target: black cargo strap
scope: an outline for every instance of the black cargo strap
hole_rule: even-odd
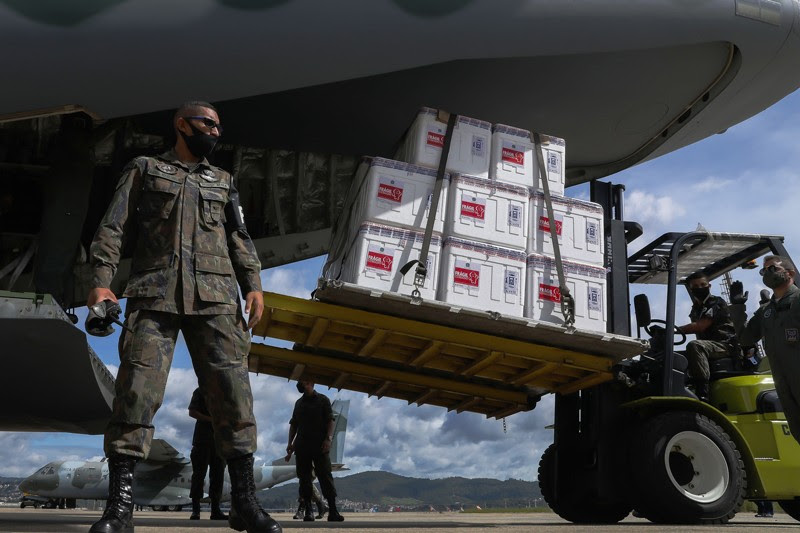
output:
[[[422,247],[418,260],[413,260],[407,263],[399,271],[404,276],[415,263],[417,266],[414,279],[414,289],[412,293],[412,303],[420,303],[421,298],[419,289],[423,287],[427,274],[427,259],[435,221],[449,154],[453,131],[458,118],[457,114],[451,114],[440,110],[437,118],[444,123],[446,118],[447,126],[435,183],[432,195]]]
[[[542,188],[549,221],[549,226],[559,284],[561,308],[565,323],[568,327],[572,327],[575,321],[575,302],[566,284],[556,226],[556,222],[552,205],[551,197],[549,189],[548,176],[544,158],[544,151],[541,144],[541,136],[537,133],[533,133],[533,141],[535,145]]]

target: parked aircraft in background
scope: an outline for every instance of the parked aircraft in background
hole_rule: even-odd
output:
[[[162,439],[154,439],[149,457],[137,464],[134,477],[134,503],[138,505],[174,509],[191,504],[190,492],[192,471],[191,462]],[[24,495],[56,500],[95,499],[106,499],[108,492],[108,466],[106,461],[56,461],[47,464],[20,483],[19,487]],[[282,457],[254,468],[254,477],[257,490],[267,489],[296,477],[295,463],[294,456],[288,462]],[[332,406],[336,420],[331,450],[331,459],[334,472],[346,469],[343,464],[344,446],[350,400],[335,400]],[[230,485],[227,472],[223,492],[223,502],[230,498]],[[208,482],[206,478],[205,489],[207,494]]]

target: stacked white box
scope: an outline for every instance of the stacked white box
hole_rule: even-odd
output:
[[[605,332],[607,316],[605,295],[606,287],[606,271],[602,267],[578,262],[562,260],[566,283],[575,302],[575,328]],[[524,317],[560,324],[565,323],[561,307],[561,297],[558,276],[554,259],[544,255],[532,254],[527,257],[527,271],[525,307]]]
[[[446,168],[448,172],[461,173],[486,178],[489,174],[491,123],[463,116],[459,116],[454,128]],[[425,107],[421,109],[408,131],[396,155],[396,159],[417,165],[438,168],[444,143],[447,124],[439,120],[437,110]]]
[[[510,183],[525,187],[532,188],[536,186],[534,176],[538,174],[537,162],[534,153],[534,146],[531,140],[531,135],[529,131],[501,124],[495,124],[492,129],[492,144],[490,170],[490,177],[499,181]]]
[[[524,307],[525,285],[525,254],[520,251],[452,237],[447,237],[442,247],[441,268],[439,282],[438,299],[454,305],[495,312],[512,316],[522,316]]]
[[[448,215],[445,224],[445,237],[451,236],[524,250],[527,244],[529,227],[528,221],[529,211],[529,189],[481,178],[455,174],[450,181],[448,207]]]
[[[538,152],[535,148],[532,135],[530,131],[496,123],[493,127],[492,140],[490,178],[536,189],[543,190],[543,186],[539,175]],[[557,137],[546,135],[540,135],[541,142],[550,193],[554,195],[563,195],[565,187],[565,141]]]
[[[565,143],[564,139],[548,135],[540,135],[544,157],[544,164],[546,169],[549,188],[551,195],[563,195],[565,187]],[[539,190],[543,190],[542,184],[538,172],[534,174],[538,177],[535,184],[535,188]]]
[[[424,238],[424,233],[401,228],[369,223],[361,225],[350,241],[342,246],[331,250],[326,268],[325,277],[384,291],[410,295],[415,290],[413,286],[415,267],[404,276],[398,271],[408,262],[419,258]],[[428,272],[424,285],[420,290],[421,298],[434,299],[436,295],[441,248],[441,239],[439,235],[433,235],[430,244],[427,264]]]
[[[356,193],[350,204],[350,231],[357,230],[364,221],[369,221],[424,231],[426,227],[431,199],[436,179],[436,172],[431,169],[397,161],[380,158],[364,158],[356,173],[351,189]],[[433,231],[439,233],[443,231],[446,212],[449,178],[447,173],[443,180]]]
[[[561,257],[599,265],[604,265],[604,230],[603,226],[604,216],[600,204],[562,196],[550,196],[556,221],[556,231],[559,238]],[[536,191],[530,197],[530,211],[529,215],[530,227],[528,233],[527,252],[552,256],[554,252],[551,238],[549,220],[543,193]]]

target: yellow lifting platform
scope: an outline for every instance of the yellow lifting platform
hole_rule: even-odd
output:
[[[348,284],[323,282],[315,294],[315,301],[266,292],[264,316],[254,329],[249,364],[250,371],[294,379],[305,375],[326,386],[405,400],[409,403],[438,405],[457,412],[470,411],[497,418],[532,409],[542,395],[551,392],[568,394],[612,379],[611,367],[617,361],[643,352],[647,344],[637,339],[595,332],[571,330],[552,324],[453,307],[439,302],[412,303],[410,297],[366,289]],[[295,343],[292,348],[258,343],[258,336]]]

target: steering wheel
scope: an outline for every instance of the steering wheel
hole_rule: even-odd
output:
[[[679,340],[673,342],[673,345],[681,345],[685,343],[687,339],[686,334],[679,330],[677,326],[673,328],[675,332],[679,337]],[[644,327],[644,329],[651,337],[655,337],[654,336],[649,327],[654,324],[662,324],[666,327],[666,321],[659,319],[652,319],[649,325]]]

